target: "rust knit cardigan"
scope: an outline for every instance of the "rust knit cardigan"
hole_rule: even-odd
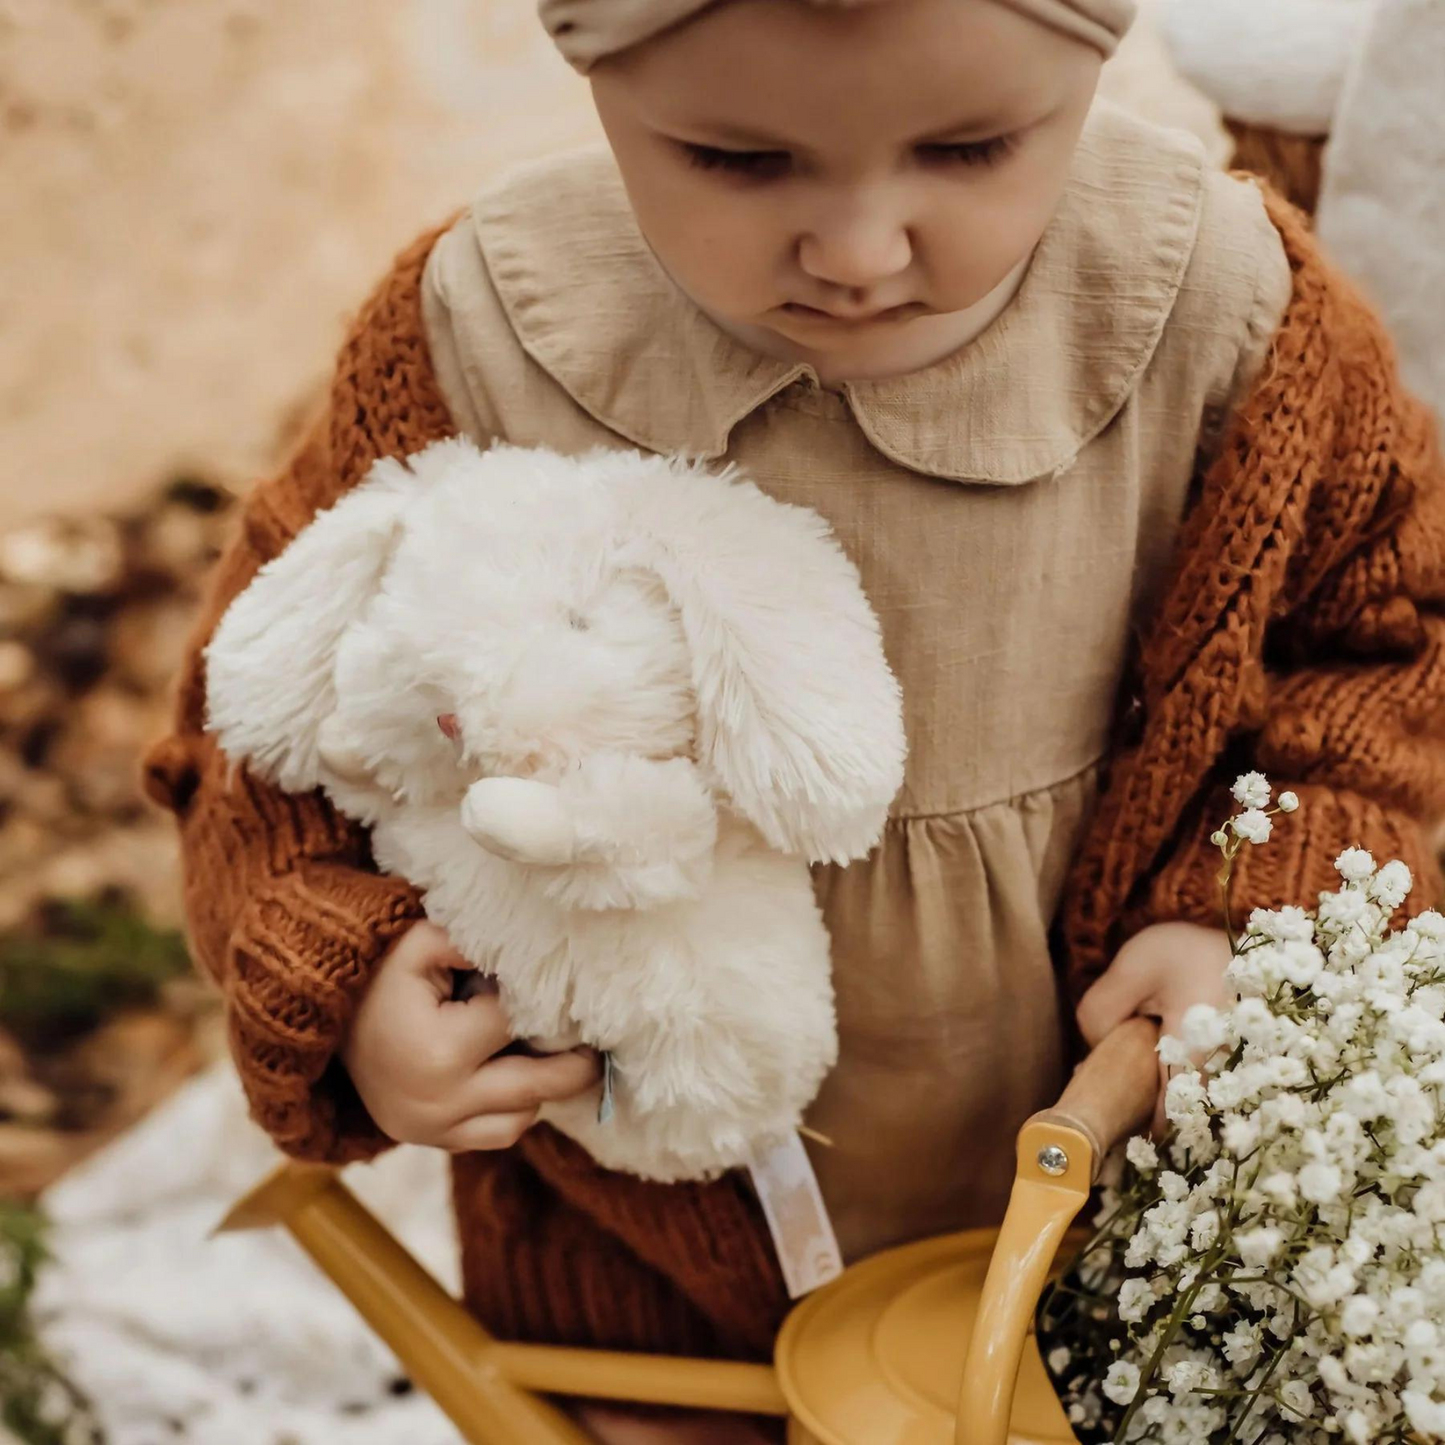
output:
[[[1347,843],[1408,862],[1418,881],[1411,908],[1435,905],[1442,893],[1429,830],[1445,805],[1445,480],[1427,413],[1402,392],[1382,328],[1346,282],[1326,267],[1297,212],[1270,200],[1293,270],[1293,294],[1267,363],[1193,491],[1165,601],[1133,648],[1099,802],[1073,867],[1054,939],[1069,991],[1077,996],[1131,932],[1154,920],[1219,921],[1212,828],[1229,810],[1225,788],[1238,771],[1255,765],[1302,800],[1266,848],[1245,851],[1237,877],[1240,906],[1308,903],[1334,880],[1331,861]],[[254,490],[211,588],[176,695],[173,731],[147,757],[147,787],[180,821],[192,949],[225,996],[232,1049],[256,1118],[286,1152],[337,1162],[367,1158],[387,1146],[334,1058],[356,1001],[387,946],[423,912],[415,889],[373,871],[366,836],[316,796],[289,796],[228,765],[206,733],[202,645],[230,598],[312,518],[360,480],[375,458],[408,453],[454,429],[428,362],[418,284],[436,230],[409,247],[359,314],[342,349],[327,408],[279,476]],[[746,1356],[766,1354],[787,1302],[755,1202],[742,1180],[664,1187],[605,1173],[561,1136],[541,1126],[505,1153],[460,1155],[453,1166],[467,1302],[494,1330],[511,1337]]]

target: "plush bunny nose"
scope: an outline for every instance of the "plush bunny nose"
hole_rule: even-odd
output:
[[[445,737],[454,742],[460,739],[460,725],[456,713],[445,713],[437,716],[436,720],[440,730]]]

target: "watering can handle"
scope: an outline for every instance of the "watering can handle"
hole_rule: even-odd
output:
[[[1079,1131],[1088,1139],[1092,1155],[1091,1176],[1095,1181],[1104,1156],[1118,1143],[1150,1121],[1156,1100],[1159,1076],[1157,1051],[1159,1028],[1153,1020],[1135,1016],[1116,1027],[1080,1062],[1054,1108],[1034,1116],[1032,1122],[1048,1122]]]
[[[956,1428],[956,1445],[1006,1445],[1015,1385],[1038,1298],[1050,1274],[1061,1238],[1086,1200],[1105,1153],[1151,1116],[1158,1088],[1157,1027],[1151,1020],[1135,1017],[1118,1026],[1079,1065],[1055,1107],[1028,1119],[1018,1137],[1017,1170],[1011,1197],[986,1278],[965,1361]]]

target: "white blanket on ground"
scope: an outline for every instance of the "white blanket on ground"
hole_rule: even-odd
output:
[[[1445,119],[1440,86],[1445,73],[1445,4],[1440,0],[1380,0],[1342,91],[1325,157],[1323,185],[1317,216],[1318,235],[1336,261],[1357,281],[1388,322],[1398,347],[1405,380],[1445,420]]]
[[[111,1445],[456,1445],[457,1434],[431,1402],[417,1393],[395,1394],[399,1365],[344,1298],[281,1229],[208,1237],[231,1203],[278,1161],[275,1150],[247,1117],[239,1085],[229,1066],[218,1066],[195,1079],[130,1132],[63,1179],[44,1196],[55,1261],[42,1272],[34,1307],[42,1340],[93,1403]],[[457,1286],[457,1253],[444,1154],[403,1148],[347,1175],[348,1184],[450,1290]]]

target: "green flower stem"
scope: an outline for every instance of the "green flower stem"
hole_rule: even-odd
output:
[[[1241,1431],[1265,1390],[1271,1377],[1290,1348],[1290,1340],[1280,1344],[1273,1354],[1262,1378],[1249,1404],[1231,1428],[1230,1433],[1220,1445],[1234,1445],[1241,1437]]]
[[[1193,1313],[1193,1303],[1207,1281],[1198,1277],[1195,1282],[1181,1295],[1166,1325],[1162,1336],[1141,1376],[1139,1386],[1116,1431],[1114,1438],[1115,1442],[1124,1441],[1128,1427],[1147,1395],[1149,1385],[1157,1373],[1166,1350],[1180,1330],[1185,1319]],[[1219,1262],[1218,1256],[1201,1270],[1201,1275],[1205,1274]]]

